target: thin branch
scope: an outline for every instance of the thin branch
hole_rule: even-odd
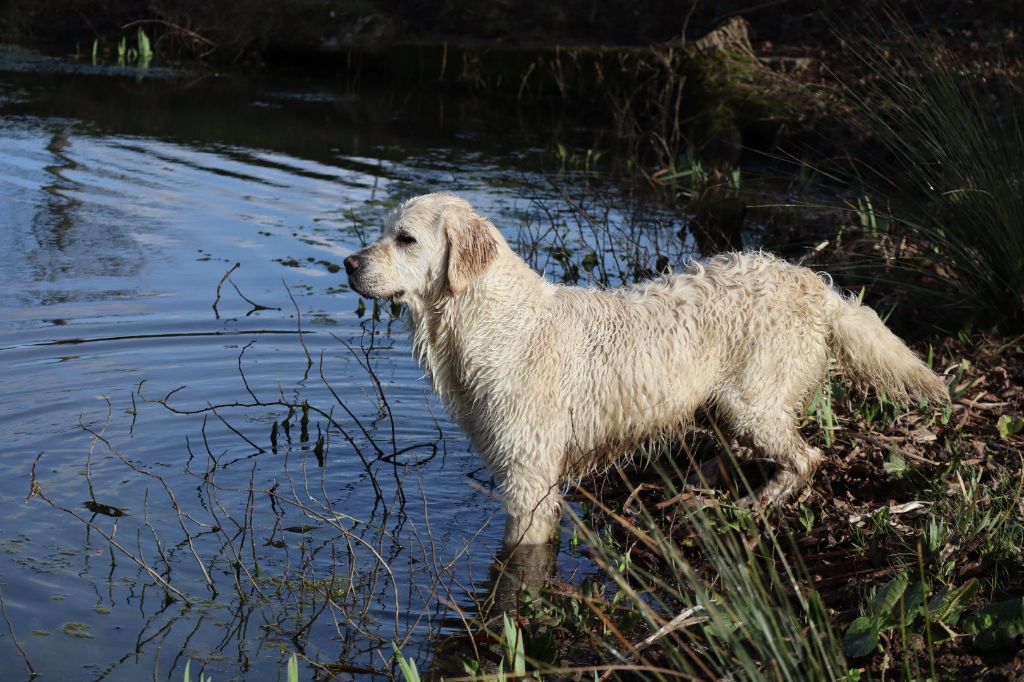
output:
[[[246,390],[252,398],[254,402],[259,402],[259,400],[249,385],[242,366],[243,357],[247,349],[256,343],[256,339],[253,339],[243,347],[238,356],[238,366],[239,372]]]
[[[240,263],[236,262],[225,274],[217,285],[216,296],[214,303],[212,305],[216,319],[220,319],[218,306],[221,296],[221,289],[225,281],[229,282],[241,298],[253,308],[246,313],[246,317],[250,316],[254,313],[263,310],[282,310],[278,307],[267,306],[257,303],[246,296],[231,278],[231,274],[240,267]]]
[[[176,32],[186,36],[204,44],[216,50],[217,46],[215,42],[204,36],[184,27],[162,19],[140,19],[126,24],[121,27],[122,31],[135,26],[139,26],[145,24],[159,24],[171,29]],[[210,50],[202,55],[209,54]]]
[[[80,421],[80,426],[97,440],[103,443],[110,452],[131,469],[135,472],[157,480],[163,487],[169,498],[172,506],[176,513],[180,527],[185,535],[189,548],[199,567],[208,586],[212,591],[216,592],[213,582],[202,561],[193,543],[193,537],[185,525],[181,508],[172,489],[163,477],[148,470],[142,468],[135,464],[121,453],[101,432],[97,433]]]
[[[238,269],[240,267],[240,263],[236,262],[222,277],[216,288],[216,296],[212,306],[212,308],[215,313],[215,318],[220,320],[218,306],[221,296],[221,289],[225,281],[227,281],[234,270]]]
[[[42,455],[40,452],[32,466],[31,475],[31,483],[34,494],[55,509],[62,511],[72,516],[102,537],[112,547],[118,551],[150,575],[153,580],[169,594],[174,594],[189,607],[193,604],[192,600],[185,594],[173,586],[162,576],[142,559],[136,556],[114,539],[114,537],[92,522],[73,510],[58,504],[47,496],[37,482],[36,467]]]
[[[309,351],[304,339],[301,324],[301,312],[296,300],[293,295],[287,283],[282,278],[282,282],[295,309],[297,328],[299,340],[307,359],[307,366],[303,378],[304,382],[308,377],[309,369],[313,366],[314,362]]]
[[[39,674],[33,666],[26,652],[18,641],[13,624],[6,611],[2,590],[0,590],[0,610],[10,632],[13,643],[21,655],[30,673],[30,679],[36,678]]]
[[[230,430],[261,454],[266,452],[266,450],[259,446],[228,422],[225,418],[220,415],[212,404],[208,404],[209,410],[211,412]]]

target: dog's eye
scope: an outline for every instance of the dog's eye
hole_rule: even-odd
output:
[[[398,244],[405,245],[410,245],[416,243],[416,239],[411,235],[407,233],[400,233],[396,235],[395,239]]]

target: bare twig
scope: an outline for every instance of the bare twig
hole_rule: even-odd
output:
[[[169,594],[173,594],[187,605],[191,605],[192,601],[187,595],[174,587],[142,558],[136,556],[117,541],[114,537],[92,522],[73,510],[63,506],[48,497],[37,484],[36,467],[42,455],[40,452],[32,466],[31,475],[32,484],[37,496],[55,509],[65,512],[75,518],[104,539],[108,544],[149,574],[152,579]]]
[[[387,399],[380,381],[370,362],[370,353],[373,348],[372,341],[373,337],[371,333],[371,343],[370,347],[362,346],[363,355],[362,359],[349,344],[331,332],[332,337],[346,348],[352,355],[360,366],[369,376],[376,390],[377,396],[383,410],[387,415],[390,423],[391,437],[393,455],[397,454],[396,449],[396,432],[394,420],[390,405]]]
[[[236,262],[223,276],[219,282],[216,289],[216,296],[212,306],[212,308],[215,313],[215,318],[220,320],[218,306],[221,296],[221,289],[225,281],[227,281],[232,273],[233,272],[240,267],[240,263]]]
[[[220,319],[218,306],[221,296],[221,289],[225,281],[229,282],[241,298],[252,307],[246,314],[247,317],[258,311],[265,310],[281,310],[277,307],[268,306],[254,302],[243,293],[235,282],[231,278],[231,274],[240,267],[240,263],[236,262],[225,274],[221,279],[217,286],[215,300],[212,305],[216,319]]]
[[[122,26],[122,31],[129,28],[146,24],[156,24],[164,26],[170,29],[174,33],[180,34],[210,48],[198,55],[201,59],[218,49],[218,45],[210,39],[192,30],[174,23],[161,19],[141,19],[126,24]]]
[[[282,280],[291,301],[295,309],[296,315],[296,322],[299,340],[305,354],[307,361],[307,366],[303,378],[304,382],[308,377],[309,369],[313,366],[314,362],[309,351],[304,339],[301,324],[301,312],[296,300],[293,295],[286,281]]]
[[[681,44],[685,47],[687,43],[686,33],[692,16],[700,0],[691,0],[690,5],[685,15],[680,34],[680,38]]]
[[[140,467],[123,455],[101,432],[97,433],[80,421],[80,427],[92,435],[95,440],[103,443],[109,451],[123,463],[135,472],[156,480],[161,484],[167,494],[178,520],[179,526],[184,534],[190,550],[197,563],[207,585],[212,591],[216,591],[211,578],[198,554],[193,542],[193,537],[185,525],[182,510],[173,491],[164,477]]]
[[[254,393],[249,385],[242,367],[242,361],[246,350],[257,342],[253,339],[243,347],[238,356],[238,366],[239,372],[246,390],[252,398],[254,402],[259,402],[259,400]]]
[[[2,590],[0,588],[0,611],[7,625],[11,635],[12,641],[22,657],[30,673],[30,679],[36,678],[39,674],[33,666],[26,652],[18,641],[13,624],[6,611]]]
[[[233,426],[233,425],[217,412],[217,410],[213,405],[209,405],[209,411],[213,413],[225,426],[261,454],[266,452],[266,450],[258,445]]]

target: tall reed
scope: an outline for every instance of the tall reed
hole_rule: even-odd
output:
[[[885,28],[857,37],[855,52],[866,70],[865,85],[848,89],[856,119],[880,145],[875,154],[861,154],[853,175],[860,188],[885,200],[891,208],[893,229],[912,246],[903,252],[912,266],[931,275],[918,283],[941,294],[941,303],[962,316],[961,320],[1017,326],[1024,322],[1024,133],[1020,113],[1024,98],[1007,70],[993,69],[991,74],[973,73],[951,53],[916,34],[899,16],[890,16]]]

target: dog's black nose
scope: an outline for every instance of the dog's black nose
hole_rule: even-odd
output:
[[[351,275],[360,267],[361,263],[359,257],[355,255],[351,255],[343,260],[347,275]]]

